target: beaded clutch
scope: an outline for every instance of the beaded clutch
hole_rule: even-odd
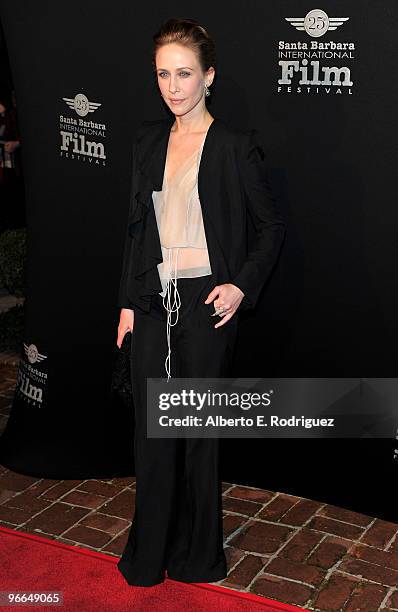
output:
[[[131,371],[131,363],[130,359],[131,349],[131,344],[132,332],[126,332],[123,339],[120,350],[116,344],[113,366],[111,384],[111,391],[119,394],[125,404],[129,407],[133,407],[132,396]]]

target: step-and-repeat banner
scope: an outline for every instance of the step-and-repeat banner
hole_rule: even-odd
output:
[[[199,5],[177,4],[176,16],[188,15],[203,24],[215,40],[218,56],[217,73],[208,107],[211,114],[241,128],[259,130],[270,161],[272,185],[288,227],[279,262],[255,312],[242,313],[233,376],[315,378],[394,377],[398,353],[397,306],[396,174],[397,42],[395,29],[398,7],[395,2],[328,1],[316,8],[303,1],[229,3],[227,16],[224,7],[205,0]],[[98,0],[72,5],[39,0],[33,3],[12,3],[1,0],[0,15],[14,81],[20,125],[27,203],[28,251],[26,317],[17,385],[9,424],[0,442],[1,461],[11,468],[48,477],[86,478],[131,472],[134,426],[131,409],[110,391],[119,315],[117,298],[130,187],[133,133],[142,120],[168,116],[151,67],[152,35],[170,14],[166,6],[138,5],[122,0],[111,4]],[[343,490],[345,506],[396,519],[393,509],[386,510],[376,476],[373,495],[350,497],[351,484],[346,465],[356,474],[356,487],[369,487],[370,466],[394,477],[394,430],[390,439],[311,440],[261,439],[240,441],[223,439],[223,476],[227,479],[330,501]],[[315,460],[328,473],[323,491],[308,478]]]

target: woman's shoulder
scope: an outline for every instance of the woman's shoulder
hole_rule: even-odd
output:
[[[235,123],[222,119],[224,120],[219,120],[225,138],[230,140],[230,142],[241,147],[249,146],[255,142],[260,143],[262,139],[261,133],[258,129],[251,127],[246,127],[240,126]]]
[[[256,157],[262,161],[265,159],[265,141],[260,131],[256,128],[239,126],[233,123],[222,120],[222,126],[223,140],[233,147],[238,154],[238,157],[246,159],[252,156],[255,151]]]
[[[250,151],[253,147],[262,150],[263,146],[263,141],[262,136],[258,129],[251,127],[245,127],[238,125],[232,121],[215,117],[214,133],[215,137],[213,143],[220,142],[235,149],[242,154],[246,151]],[[146,119],[141,122],[135,131],[133,140],[134,144],[139,145],[145,149],[145,147],[151,147],[158,139],[162,137],[167,130],[172,124],[174,119],[167,118],[158,119]]]

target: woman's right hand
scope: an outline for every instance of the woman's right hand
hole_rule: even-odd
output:
[[[132,309],[122,308],[121,310],[119,324],[118,328],[117,345],[120,350],[125,335],[128,331],[133,332],[134,320],[134,310]]]

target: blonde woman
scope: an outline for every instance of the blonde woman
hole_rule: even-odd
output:
[[[127,227],[119,300],[121,309],[117,343],[120,349],[125,333],[131,332],[131,369],[136,428],[135,433],[136,495],[134,516],[127,543],[117,567],[130,585],[151,586],[162,582],[166,577],[186,582],[215,582],[227,577],[227,565],[223,545],[221,485],[218,472],[218,438],[172,439],[146,438],[146,378],[151,377],[227,377],[235,346],[239,311],[255,306],[260,292],[274,266],[285,232],[284,224],[276,209],[268,183],[263,150],[253,129],[246,132],[228,127],[222,120],[211,115],[206,106],[215,76],[215,45],[206,30],[195,21],[187,19],[169,19],[154,36],[153,65],[161,95],[172,116],[164,120],[143,122],[136,134],[134,145],[131,202]],[[256,226],[256,242],[248,245],[246,232],[248,213]]]

